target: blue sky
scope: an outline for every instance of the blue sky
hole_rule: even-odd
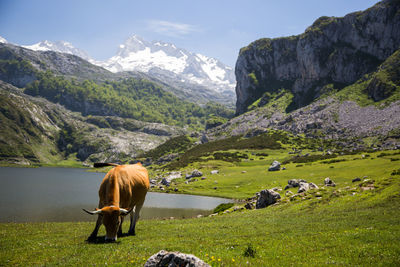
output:
[[[76,47],[84,50],[92,57],[99,60],[104,60],[115,55],[119,44],[123,43],[131,34],[136,34],[149,41],[158,40],[173,43],[179,47],[219,59],[227,65],[234,66],[240,48],[259,38],[288,36],[301,33],[320,16],[343,16],[348,13],[365,9],[375,4],[378,0],[236,0],[203,0],[199,1],[181,0],[112,0],[70,0],[66,1],[56,0],[0,0],[0,36],[15,44],[28,45],[44,40],[55,41],[62,40],[70,42]]]

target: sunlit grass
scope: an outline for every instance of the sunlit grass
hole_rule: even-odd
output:
[[[333,188],[324,188],[291,201],[281,191],[282,199],[281,204],[258,210],[244,210],[212,217],[193,219],[165,220],[140,220],[137,226],[137,236],[120,238],[116,244],[89,244],[84,241],[93,229],[95,223],[54,223],[0,224],[0,265],[30,266],[35,265],[66,265],[70,266],[105,265],[119,265],[142,266],[147,259],[160,250],[179,251],[196,255],[213,266],[290,266],[294,265],[319,266],[331,265],[348,266],[398,266],[400,262],[400,218],[398,214],[400,207],[400,175],[391,175],[392,171],[399,168],[398,161],[391,161],[391,158],[400,158],[393,150],[383,157],[377,157],[381,152],[368,153],[370,157],[362,157],[363,154],[339,156],[347,161],[325,164],[320,161],[303,164],[302,168],[293,163],[285,165],[286,171],[268,172],[267,168],[273,159],[282,160],[288,157],[288,153],[281,151],[266,151],[270,156],[262,158],[253,155],[254,160],[244,161],[239,164],[217,161],[195,163],[187,168],[188,173],[192,168],[200,168],[208,179],[186,184],[181,179],[176,186],[186,193],[191,193],[239,198],[252,197],[256,191],[277,186],[283,187],[288,179],[301,178],[322,186],[324,177],[330,177],[338,185]],[[366,176],[374,181],[375,190],[362,191],[357,183],[352,183],[352,178]],[[216,168],[220,169],[220,174],[210,175],[208,171]],[[124,223],[124,231],[128,231],[128,224]],[[104,236],[104,226],[98,236]]]

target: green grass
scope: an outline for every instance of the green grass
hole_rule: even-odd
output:
[[[194,219],[164,220],[140,220],[137,226],[137,236],[120,238],[116,244],[89,244],[84,241],[93,229],[95,222],[65,223],[14,223],[0,224],[0,265],[34,266],[39,265],[57,265],[80,266],[95,265],[142,266],[147,258],[160,250],[179,251],[196,255],[213,266],[265,266],[271,263],[275,266],[289,266],[293,265],[318,266],[334,265],[345,266],[398,266],[400,262],[400,218],[398,214],[400,207],[400,176],[397,172],[399,163],[391,161],[392,158],[400,158],[398,151],[387,151],[381,156],[382,152],[359,154],[339,156],[335,159],[347,160],[324,165],[323,160],[306,163],[300,168],[296,168],[296,163],[285,164],[286,171],[268,172],[267,168],[274,158],[281,161],[290,157],[285,150],[267,150],[241,150],[240,153],[248,153],[249,159],[236,163],[214,160],[194,163],[182,170],[188,172],[193,168],[200,168],[208,179],[185,184],[181,178],[175,186],[185,193],[221,196],[241,199],[253,196],[255,192],[277,186],[283,187],[288,179],[301,178],[321,186],[325,177],[329,177],[338,185],[333,188],[322,188],[292,199],[281,192],[282,199],[278,205],[259,210],[244,210],[216,216]],[[368,182],[351,183],[352,178],[364,176],[374,181],[374,190],[362,191],[360,185]],[[211,175],[208,171],[216,168],[220,170],[219,174]],[[105,232],[102,226],[98,236],[104,236]],[[128,230],[128,224],[124,223],[124,232]]]
[[[271,172],[267,169],[273,161],[277,160],[281,163],[293,157],[287,154],[287,150],[240,150],[240,153],[248,153],[250,159],[244,159],[240,162],[228,162],[211,159],[207,161],[196,162],[182,169],[182,173],[189,173],[194,169],[198,169],[202,171],[206,179],[186,184],[184,178],[174,180],[171,186],[173,188],[178,188],[180,193],[215,196],[238,199],[243,199],[254,196],[255,193],[267,188],[280,187],[284,188],[289,179],[304,179],[322,186],[325,178],[329,177],[339,184],[346,185],[351,185],[351,180],[357,177],[362,177],[366,176],[371,179],[379,180],[383,177],[388,177],[396,168],[398,161],[391,161],[391,158],[400,158],[396,151],[388,151],[386,157],[377,157],[383,152],[364,153],[364,155],[370,155],[363,158],[363,153],[351,155],[346,155],[338,156],[331,160],[321,157],[321,160],[301,164],[302,168],[296,167],[299,163],[290,163],[282,165],[287,169],[276,172]],[[219,169],[219,174],[209,174],[212,169]],[[265,152],[269,156],[257,156],[252,154]],[[155,170],[153,176],[159,175]],[[309,151],[303,151],[304,154]]]

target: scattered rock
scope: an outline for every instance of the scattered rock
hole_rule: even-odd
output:
[[[171,154],[166,155],[162,157],[161,157],[157,160],[157,164],[162,165],[166,164],[177,158],[180,155],[177,153],[173,153]]]
[[[201,180],[205,180],[206,178],[207,177],[202,177]]]
[[[282,170],[286,170],[286,167],[282,167]]]
[[[314,183],[300,182],[299,185],[298,193],[306,192],[307,191],[311,189],[318,189],[318,186],[315,184]]]
[[[245,209],[243,208],[245,207],[235,206],[234,206],[233,209],[233,211],[237,211]]]
[[[308,183],[304,183],[302,181],[299,185],[298,193],[300,193],[308,191],[310,188],[310,187]]]
[[[286,190],[290,188],[292,188],[299,187],[300,183],[307,183],[307,181],[302,179],[292,179],[288,180],[288,185],[283,189]]]
[[[369,190],[373,190],[375,189],[374,182],[375,184],[375,180],[368,179],[364,179],[366,180],[363,180],[363,182],[359,184],[359,186],[362,192],[363,191]]]
[[[215,190],[218,188],[216,187],[212,188]]]
[[[324,182],[325,186],[330,186],[334,187],[337,185],[332,181],[334,180],[332,180],[328,177],[324,179]]]
[[[294,193],[290,191],[286,191],[285,194],[286,197],[293,195]]]
[[[163,178],[161,182],[161,184],[166,186],[169,187],[170,185],[170,181],[168,179],[164,178]]]
[[[169,174],[168,172],[166,178],[170,181],[174,179],[176,179],[181,178],[182,174],[181,172],[170,172]]]
[[[310,189],[319,189],[319,187],[315,184],[311,182],[309,183]]]
[[[178,188],[174,188],[174,192],[178,192],[179,191]]]
[[[185,177],[187,179],[189,179],[193,176],[190,174],[186,174]]]
[[[354,178],[352,181],[354,184],[354,182],[358,182],[361,181],[361,178],[357,177],[358,178]]]
[[[240,173],[246,173],[248,171],[243,171]]]
[[[259,209],[264,208],[277,202],[278,201],[276,200],[281,198],[280,194],[271,189],[267,190],[263,190],[259,192],[260,194],[256,204],[256,209]]]
[[[218,174],[219,172],[219,170],[213,170],[209,173],[214,174]]]
[[[211,265],[209,265],[200,259],[195,256],[190,254],[186,254],[179,252],[170,252],[162,250],[157,253],[151,256],[146,262],[144,266],[145,267],[169,266],[171,267],[178,266],[203,267],[208,267]]]
[[[279,171],[281,167],[281,166],[280,162],[276,161],[274,161],[268,169],[268,171]]]
[[[196,169],[192,172],[191,177],[199,177],[203,176],[203,173],[200,171]]]
[[[245,208],[250,210],[254,208],[254,204],[250,202],[247,202],[244,207],[245,207]]]

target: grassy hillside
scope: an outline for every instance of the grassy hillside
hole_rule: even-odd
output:
[[[3,249],[0,258],[0,265],[97,265],[142,266],[147,258],[162,249],[194,254],[214,266],[264,266],[272,264],[279,266],[299,265],[312,266],[338,265],[343,266],[398,266],[400,262],[399,254],[400,220],[398,213],[400,206],[400,171],[397,163],[400,158],[398,151],[379,152],[339,156],[335,159],[346,160],[328,164],[318,161],[311,162],[300,167],[293,163],[285,165],[287,170],[267,173],[266,168],[273,159],[281,159],[289,157],[286,150],[263,150],[264,155],[252,156],[253,160],[230,163],[222,161],[209,161],[206,167],[202,161],[190,167],[202,167],[208,179],[183,185],[178,184],[185,192],[241,198],[251,196],[262,189],[282,186],[287,183],[287,179],[300,178],[317,183],[321,189],[312,191],[302,196],[290,198],[280,191],[282,198],[280,204],[257,210],[244,210],[198,219],[160,220],[141,220],[137,226],[137,236],[120,238],[116,244],[105,244],[101,242],[105,232],[103,226],[99,234],[99,243],[91,244],[84,241],[93,229],[95,223],[66,223],[0,224],[0,245]],[[364,190],[365,182],[351,183],[352,178],[365,176],[372,181],[373,189]],[[336,183],[336,187],[321,187],[322,180],[329,175]],[[218,175],[211,175],[205,170],[218,167],[220,171]],[[217,190],[212,189],[207,182],[217,186]],[[125,223],[124,232],[129,227]]]
[[[205,116],[204,110],[198,106],[178,99],[171,94],[164,91],[155,84],[144,80],[128,79],[121,82],[107,82],[99,84],[89,81],[80,82],[67,80],[59,76],[54,76],[51,72],[47,72],[40,75],[38,80],[28,85],[25,90],[25,93],[35,96],[42,96],[53,102],[62,104],[69,109],[80,112],[84,115],[114,115],[151,122],[157,122],[184,126],[183,125],[190,124],[194,125],[202,123],[201,117]]]

